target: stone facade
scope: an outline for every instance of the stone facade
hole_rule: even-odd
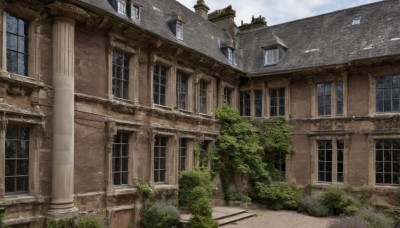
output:
[[[141,206],[133,180],[147,181],[154,184],[161,198],[176,199],[179,168],[191,169],[201,164],[194,154],[195,145],[202,145],[205,151],[211,148],[219,133],[219,127],[214,115],[215,109],[225,101],[239,109],[249,108],[248,116],[256,118],[269,118],[275,115],[270,107],[277,107],[274,92],[284,88],[280,96],[285,111],[281,114],[294,125],[293,143],[296,149],[295,155],[286,158],[286,178],[302,185],[312,183],[321,187],[331,184],[350,184],[356,187],[368,184],[383,192],[393,190],[396,183],[376,184],[376,143],[382,140],[399,140],[399,112],[381,113],[376,111],[377,79],[389,75],[399,75],[400,51],[373,54],[361,60],[357,57],[339,63],[313,64],[285,70],[271,68],[254,71],[251,65],[252,61],[263,62],[263,57],[255,60],[247,54],[253,44],[248,37],[268,29],[264,18],[253,19],[254,25],[241,25],[242,31],[234,23],[235,11],[230,7],[210,14],[215,25],[205,19],[209,9],[203,0],[195,6],[198,15],[172,0],[124,1],[91,0],[77,1],[1,0],[0,5],[1,57],[0,95],[0,205],[6,208],[6,224],[17,227],[33,227],[47,217],[65,217],[81,213],[95,214],[111,227],[125,227],[137,223]],[[318,146],[321,141],[343,142],[343,159],[332,158],[331,178],[320,181]],[[326,83],[342,87],[341,91],[329,93],[332,103],[329,107],[334,114],[319,116],[318,85]],[[268,46],[260,45],[256,50],[268,52],[268,47],[279,47],[286,59],[296,47],[277,33],[267,33]],[[18,172],[8,171],[13,158],[6,154],[28,151],[29,157],[24,180]],[[12,50],[11,39],[24,36],[11,31],[15,18],[25,22],[25,50]],[[29,129],[29,135],[23,140],[27,146],[10,149],[9,144],[23,136],[10,136],[12,129]],[[398,8],[399,1],[392,1],[359,8],[366,11],[392,4]],[[21,55],[21,65],[13,66],[12,52]],[[118,13],[118,2],[125,2],[130,11]],[[334,155],[338,154],[341,146],[335,144],[331,150]],[[133,14],[135,7],[140,10],[140,14]],[[183,85],[183,90],[177,91],[177,85]],[[123,56],[124,61],[120,62],[116,56]],[[342,161],[343,169],[336,165]],[[248,103],[244,99],[248,93]]]

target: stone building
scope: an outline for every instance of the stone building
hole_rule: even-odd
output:
[[[264,18],[254,18],[250,24],[234,25],[235,11],[230,7],[210,13],[206,3],[201,0],[194,6],[196,14],[173,0],[0,0],[1,56],[0,101],[0,205],[6,208],[6,223],[12,227],[32,227],[46,217],[63,217],[81,213],[94,213],[111,227],[126,227],[137,220],[141,208],[134,183],[135,179],[152,182],[164,198],[176,197],[179,170],[208,165],[203,159],[219,134],[213,111],[225,101],[240,110],[241,115],[256,118],[284,116],[294,124],[293,142],[297,153],[290,157],[281,157],[278,167],[288,178],[303,186],[310,183],[321,187],[332,184],[350,184],[357,187],[367,184],[382,192],[393,190],[399,183],[400,141],[399,89],[400,77],[400,0],[389,0],[268,27]],[[200,145],[203,152],[197,160],[193,153],[195,145]]]

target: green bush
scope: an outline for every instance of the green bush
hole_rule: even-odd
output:
[[[317,198],[314,198],[310,196],[305,196],[300,200],[299,205],[298,211],[301,212],[306,213],[312,216],[319,217],[325,217],[329,215],[329,211],[327,207],[320,202]]]
[[[141,181],[137,180],[139,181],[136,181],[135,186],[137,188],[139,195],[140,199],[144,201],[148,200],[152,201],[155,197],[157,193],[156,189],[150,183]]]
[[[193,203],[189,204],[188,209],[188,210],[191,214],[205,216],[211,216],[212,212],[212,209],[211,200],[208,194],[207,190],[206,190],[200,186],[196,186],[191,192],[192,193],[190,197]]]
[[[147,208],[145,208],[142,214],[142,220],[141,220],[143,228],[162,228],[176,226],[179,224],[180,214],[176,207],[162,203],[156,203],[151,206]]]
[[[251,203],[251,198],[244,192],[237,189],[233,186],[229,186],[229,187],[225,192],[225,200],[228,201],[238,201],[244,203]]]
[[[362,208],[356,213],[355,217],[358,217],[364,220],[367,224],[369,228],[393,228],[395,223],[393,219],[386,217],[383,213],[379,213],[375,212],[373,208]]]
[[[329,214],[335,215],[346,214],[350,214],[354,213],[357,209],[357,205],[355,200],[349,195],[345,192],[343,188],[336,186],[331,186],[327,188],[327,190],[323,192],[318,195],[318,200],[328,208],[329,212]]]
[[[258,197],[262,202],[266,204],[267,207],[274,210],[287,209],[291,210],[296,209],[301,198],[301,194],[297,186],[293,183],[279,182],[274,182],[267,184],[256,182],[256,193]]]
[[[74,222],[74,218],[64,218],[62,219],[48,219],[46,222],[46,227],[49,228],[74,228],[75,226]]]
[[[182,171],[180,175],[179,182],[179,205],[185,207],[189,206],[193,201],[192,192],[192,190],[198,186],[200,186],[205,190],[207,197],[211,197],[213,188],[213,184],[211,183],[211,179],[210,174],[208,171],[200,170],[195,170],[191,171]]]
[[[4,220],[5,208],[0,207],[0,228],[4,228],[6,227],[4,223]]]
[[[100,222],[99,222],[97,218],[90,216],[84,216],[79,219],[77,224],[76,227],[79,228],[101,228],[102,226]]]
[[[218,228],[218,224],[210,217],[205,216],[195,215],[189,221],[188,226],[191,228]]]
[[[368,185],[363,185],[360,190],[360,203],[363,205],[369,205],[371,203],[371,199],[373,195],[374,191],[374,188]]]

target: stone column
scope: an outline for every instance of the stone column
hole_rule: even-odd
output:
[[[56,217],[60,217],[64,214],[69,214],[76,211],[73,194],[74,194],[74,55],[75,21],[67,17],[58,16],[54,18],[53,31],[53,84],[54,90],[53,113],[53,126],[52,169],[52,197],[50,207],[50,213],[56,214]]]

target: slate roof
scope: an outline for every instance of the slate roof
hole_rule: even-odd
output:
[[[238,65],[237,69],[241,70],[251,75],[260,74],[267,74],[319,66],[343,64],[356,60],[400,54],[400,0],[385,0],[379,2],[343,10],[255,30],[238,33],[239,48],[236,52]],[[140,23],[133,23],[138,26],[170,41],[206,55],[221,63],[232,66],[222,52],[219,46],[231,42],[230,36],[216,25],[204,19],[175,0],[133,0],[142,6]],[[277,65],[271,66],[263,66],[263,47],[269,47],[276,44],[281,45],[285,47],[284,55]],[[183,13],[184,22],[184,41],[177,40],[167,23],[167,16],[172,12],[178,13],[179,11]],[[132,23],[126,16],[119,14],[114,10],[107,0],[78,0],[108,13]],[[352,26],[352,21],[356,16],[361,16],[361,24]]]
[[[133,0],[142,6],[141,11],[141,18],[139,23],[132,22],[130,19],[123,15],[116,12],[107,0],[80,0],[80,1],[90,5],[125,20],[162,37],[168,40],[201,53],[219,62],[227,65],[231,65],[220,49],[219,45],[223,43],[228,43],[231,39],[227,33],[211,22],[201,17],[178,2],[174,0]],[[170,13],[177,13],[181,11],[185,22],[183,32],[183,41],[176,38],[167,23]]]
[[[351,61],[384,56],[400,54],[400,0],[386,0],[384,1],[348,9],[268,27],[239,34],[240,46],[243,50],[243,70],[250,74],[274,73],[318,66],[334,65],[347,63]],[[276,40],[273,36],[277,36],[286,45],[287,49],[279,63],[274,66],[263,66],[263,52],[262,47],[267,47],[273,45]],[[356,16],[361,16],[361,23],[357,25],[352,25],[352,21]]]

